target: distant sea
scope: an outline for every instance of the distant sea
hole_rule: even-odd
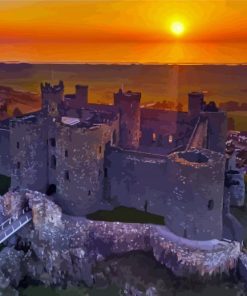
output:
[[[247,63],[247,42],[184,42],[180,41],[160,42],[109,42],[105,43],[93,42],[62,42],[58,43],[50,42],[37,43],[33,42],[1,42],[1,48],[0,61],[23,61],[33,63],[45,63],[49,62],[62,63],[106,63],[110,64],[117,63],[145,63],[162,64],[177,63],[182,64],[186,63],[201,64],[240,64]]]

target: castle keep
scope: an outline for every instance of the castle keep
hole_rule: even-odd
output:
[[[62,81],[58,85],[41,84],[42,106],[40,111],[10,120],[9,127],[3,127],[0,131],[1,146],[0,151],[0,174],[11,175],[11,189],[26,188],[51,195],[64,212],[71,215],[82,216],[101,209],[111,209],[120,205],[135,208],[164,216],[167,227],[177,235],[192,239],[205,240],[216,238],[221,239],[223,234],[222,216],[223,208],[225,161],[224,154],[226,135],[226,114],[216,110],[205,104],[203,94],[199,92],[190,93],[188,99],[188,112],[181,112],[150,109],[141,107],[141,93],[121,90],[114,94],[114,105],[97,105],[88,102],[88,86],[76,85],[75,94],[64,94],[64,86]]]

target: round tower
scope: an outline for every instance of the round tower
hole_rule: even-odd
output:
[[[114,104],[118,109],[120,113],[120,147],[128,149],[136,149],[139,147],[140,131],[140,107],[141,93],[137,92],[128,91],[124,93],[121,88],[117,93],[114,94]]]

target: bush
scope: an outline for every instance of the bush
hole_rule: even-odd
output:
[[[5,175],[0,175],[0,195],[2,195],[6,193],[9,189],[10,187],[11,181],[10,177],[4,176]]]

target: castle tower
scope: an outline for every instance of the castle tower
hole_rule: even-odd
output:
[[[223,155],[225,152],[227,133],[227,116],[225,112],[219,111],[217,112],[205,112],[201,114],[203,117],[207,119],[208,123],[207,144],[207,149],[222,153]]]
[[[194,117],[198,116],[203,109],[204,100],[204,96],[203,92],[190,92],[188,95],[188,111],[191,116]]]
[[[46,84],[41,83],[41,87],[42,105],[42,109],[46,111],[49,115],[55,117],[59,115],[59,106],[64,99],[64,85],[62,81],[60,81],[58,85],[53,86],[49,83],[44,83]]]
[[[48,183],[47,164],[47,130],[46,121],[41,117],[37,115],[30,115],[12,119],[10,123],[10,158],[11,180],[11,188],[14,189],[18,187],[45,192]]]
[[[87,105],[88,103],[88,86],[80,85],[76,85],[75,88],[76,88],[76,92],[75,96],[76,102],[78,106],[79,107],[83,107]]]
[[[140,129],[140,107],[141,93],[137,92],[130,92],[132,91],[123,92],[121,88],[117,93],[114,94],[114,104],[118,109],[120,113],[120,146],[123,148],[132,149],[136,149],[139,147]]]

